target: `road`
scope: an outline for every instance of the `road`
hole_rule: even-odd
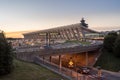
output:
[[[120,73],[114,72],[103,70],[101,70],[102,74],[102,80],[120,80]],[[92,69],[91,69],[90,73],[87,75],[90,76],[98,78],[97,77],[98,70],[94,68]]]

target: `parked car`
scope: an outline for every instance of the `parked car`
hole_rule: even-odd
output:
[[[89,74],[90,70],[90,68],[88,67],[79,67],[77,70],[78,73],[85,74]]]
[[[47,45],[46,45],[42,47],[44,47],[44,49],[52,49],[52,47]]]

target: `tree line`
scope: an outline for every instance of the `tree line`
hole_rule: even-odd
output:
[[[13,62],[12,49],[11,44],[7,42],[7,39],[5,37],[3,32],[1,32],[0,35],[0,75],[4,75],[10,73],[13,69]]]

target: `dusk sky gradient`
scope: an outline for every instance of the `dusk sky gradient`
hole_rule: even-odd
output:
[[[106,30],[115,30],[120,29],[120,0],[0,0],[0,29],[1,29],[7,32],[19,31],[34,30],[39,30],[51,28],[56,27],[73,24],[78,23],[79,23],[82,17],[84,17],[86,21],[89,25],[89,28],[94,29],[99,31]]]

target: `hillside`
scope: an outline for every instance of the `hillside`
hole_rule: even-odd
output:
[[[32,64],[34,63],[29,63],[17,60],[14,60],[15,69],[14,70],[12,73],[5,76],[0,76],[0,80],[50,80],[57,79],[61,79],[68,80],[59,75],[45,68],[38,65]]]
[[[116,72],[120,71],[120,58],[114,56],[113,53],[110,53],[104,50],[103,50],[101,55],[95,65],[95,67],[99,66],[103,69]]]

